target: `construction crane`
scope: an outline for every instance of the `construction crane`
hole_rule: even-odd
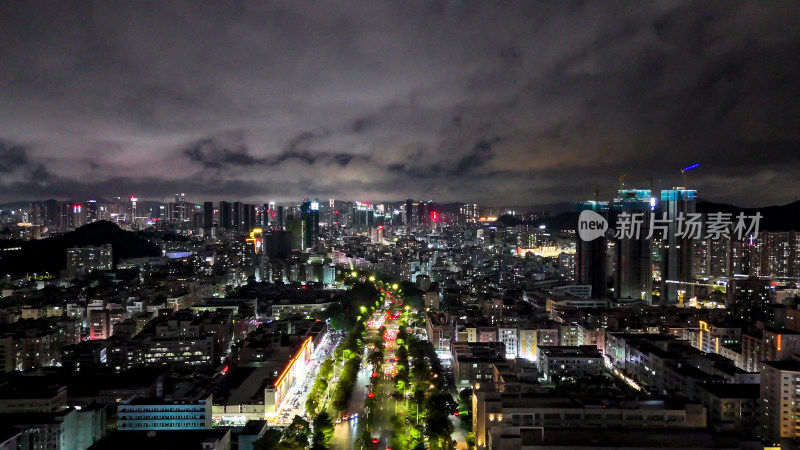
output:
[[[695,163],[682,169],[681,174],[683,175],[684,183],[684,189],[688,189],[688,171],[696,168],[700,165],[699,163]]]
[[[594,201],[600,201],[601,197],[601,191],[613,190],[613,186],[608,185],[599,183],[595,183],[594,196]]]
[[[654,188],[654,184],[657,180],[658,182],[663,181],[659,178],[657,179],[653,177],[633,177],[634,181],[648,181],[649,185],[649,188],[652,192]],[[619,182],[619,188],[620,190],[624,189],[625,181],[628,177],[628,173],[621,173],[618,178]]]

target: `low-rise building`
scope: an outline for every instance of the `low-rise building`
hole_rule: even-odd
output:
[[[168,401],[157,398],[132,398],[122,401],[117,407],[119,430],[195,430],[211,428],[212,422],[212,397],[208,397],[192,401]]]
[[[481,343],[475,343],[453,342],[451,346],[451,353],[453,360],[453,374],[457,387],[464,388],[483,381],[492,381],[493,367],[495,363],[506,361],[505,352],[505,347],[501,342]]]
[[[757,411],[760,395],[760,388],[759,384],[708,383],[699,385],[696,390],[699,399],[707,409],[709,423],[731,423],[737,431],[748,433],[755,429],[757,422]]]
[[[91,446],[89,450],[139,450],[143,449],[154,450],[192,449],[213,450],[231,450],[231,431],[227,428],[201,430],[125,431],[115,431],[105,438]]]
[[[593,346],[543,346],[539,348],[539,357],[538,362],[539,370],[547,381],[551,381],[555,378],[582,378],[602,375],[604,367],[602,354]]]
[[[701,405],[661,399],[615,401],[564,397],[531,393],[501,393],[482,389],[480,382],[473,391],[472,419],[477,448],[482,449],[490,448],[488,442],[489,434],[494,426],[531,427],[544,427],[545,433],[551,428],[591,427],[602,428],[662,429],[667,428],[706,428],[706,409]]]

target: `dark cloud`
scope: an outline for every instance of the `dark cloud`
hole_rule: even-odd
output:
[[[184,150],[183,152],[191,161],[201,163],[205,168],[218,169],[234,166],[249,166],[265,164],[266,160],[262,158],[256,158],[249,154],[246,148],[238,148],[232,149],[222,146],[213,138],[208,138],[200,141],[191,147]]]
[[[296,154],[302,152],[302,148],[309,142],[318,136],[314,133],[309,131],[304,131],[291,138],[286,146],[284,154],[291,155]]]
[[[490,140],[486,139],[481,139],[473,148],[470,154],[460,159],[455,165],[454,175],[462,173],[468,173],[482,166],[492,158],[492,146],[501,140],[498,137]]]
[[[23,147],[19,146],[10,145],[0,140],[0,172],[11,172],[19,169],[25,166],[29,163],[26,151]]]
[[[0,138],[0,192],[4,192],[13,196],[18,193],[35,192],[50,188],[59,183],[60,179],[49,171],[42,162],[35,161],[30,158],[26,147]],[[25,198],[18,195],[11,198]]]
[[[682,184],[680,168],[698,161],[701,165],[689,179],[705,198],[751,205],[792,201],[798,194],[800,91],[800,2],[367,2],[310,2],[277,4],[253,2],[28,2],[0,1],[0,137],[0,201],[45,197],[91,197],[108,194],[160,198],[183,191],[200,202],[205,197],[281,201],[311,195],[387,199],[424,196],[496,204],[550,203],[592,197],[596,185],[611,193],[621,172],[633,180],[660,179],[655,188]]]
[[[352,129],[354,133],[360,133],[365,131],[375,126],[377,122],[373,118],[369,117],[361,118],[354,121],[352,125]]]

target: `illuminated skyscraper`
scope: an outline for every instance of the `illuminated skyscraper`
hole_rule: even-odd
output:
[[[694,240],[686,236],[677,237],[679,224],[685,229],[685,220],[689,217],[686,215],[695,213],[696,199],[696,190],[689,190],[682,188],[675,188],[668,190],[661,190],[660,211],[665,214],[668,221],[668,228],[667,235],[663,242],[662,253],[662,278],[660,291],[661,297],[661,303],[671,305],[678,304],[681,300],[685,301],[694,296],[694,289],[690,283],[694,283]],[[679,217],[683,217],[684,221],[679,221]]]
[[[86,222],[91,223],[95,222],[99,220],[99,206],[96,200],[88,200],[86,204],[86,208],[85,212],[86,216]]]
[[[460,206],[460,212],[462,221],[468,223],[472,222],[476,222],[480,216],[480,207],[476,204],[465,204]]]
[[[134,221],[137,216],[137,203],[138,199],[134,196],[132,195],[130,198],[130,205],[131,221]]]
[[[77,228],[82,226],[86,224],[86,215],[82,204],[72,204],[72,212],[73,212],[71,221],[74,227]]]
[[[301,211],[301,219],[304,223],[303,234],[304,234],[303,239],[305,243],[305,248],[310,248],[315,244],[319,233],[319,202],[316,200],[312,201],[308,199],[304,199],[300,209]]]

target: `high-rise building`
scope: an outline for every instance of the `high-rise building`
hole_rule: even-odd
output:
[[[290,232],[292,237],[291,240],[292,244],[292,248],[302,250],[308,249],[306,237],[308,233],[306,221],[302,218],[296,218],[291,214],[287,216],[286,225],[286,231]]]
[[[278,230],[274,230],[262,235],[263,243],[263,253],[269,260],[286,259],[292,248],[292,234],[290,231]]]
[[[252,204],[248,205],[249,213],[249,221],[247,225],[247,230],[248,232],[257,226],[260,222],[260,218],[258,205]]]
[[[232,229],[239,231],[243,231],[243,204],[240,202],[234,202],[232,208]]]
[[[99,206],[96,200],[88,200],[86,204],[86,222],[91,223],[95,222],[99,220]]]
[[[113,267],[113,261],[112,246],[108,243],[107,245],[96,247],[92,246],[71,248],[67,249],[67,271],[70,277],[74,277],[78,275],[84,275],[93,270],[111,270]]]
[[[668,190],[661,190],[661,196],[660,209],[668,224],[667,235],[662,244],[662,262],[660,294],[662,304],[677,304],[694,296],[693,281],[694,283],[694,240],[687,225],[689,215],[695,213],[696,197],[696,190],[690,190],[682,188],[675,188]],[[689,231],[682,236],[678,237],[679,227],[682,227],[681,232]]]
[[[130,207],[131,221],[135,221],[138,212],[137,209],[137,203],[138,199],[135,196],[131,195],[130,198]]]
[[[204,229],[209,230],[211,229],[213,225],[214,213],[213,202],[206,201],[203,205],[203,225]]]
[[[468,223],[475,222],[479,219],[480,215],[480,207],[476,204],[465,204],[460,206],[460,214],[462,221]]]
[[[301,214],[301,218],[304,222],[304,234],[303,238],[305,248],[310,248],[315,244],[319,234],[319,202],[316,200],[312,201],[308,199],[304,199],[300,208]]]
[[[758,275],[762,276],[791,278],[800,276],[800,233],[793,231],[785,232],[761,232],[758,236],[757,242],[760,253],[758,256],[759,271]]]
[[[219,224],[220,228],[225,230],[229,230],[233,227],[232,212],[232,206],[230,202],[224,201],[219,201],[219,211],[220,217]]]
[[[58,214],[57,223],[59,224],[58,227],[63,230],[69,229],[73,227],[72,220],[72,202],[58,202],[58,208],[57,206]]]
[[[375,244],[377,243],[381,243],[385,235],[384,232],[384,226],[380,225],[372,228],[370,232],[371,243]]]
[[[277,225],[276,229],[281,230],[285,229],[284,211],[284,207],[282,206],[277,206]]]
[[[605,235],[591,241],[584,241],[578,237],[576,245],[575,272],[575,283],[582,285],[592,285],[592,296],[596,298],[602,298],[607,295],[608,289],[607,240]],[[609,206],[608,202],[587,201],[578,203],[578,211],[590,210],[607,217]]]
[[[769,306],[774,300],[774,291],[769,280],[753,277],[745,279],[738,278],[730,280],[727,289],[727,297],[726,302],[728,310],[732,313],[733,317],[743,320],[767,320],[769,316]]]
[[[29,206],[28,217],[27,223],[28,222],[34,225],[45,226],[46,222],[45,211],[44,203],[38,202],[30,202]]]
[[[419,223],[424,226],[429,226],[431,222],[430,211],[430,206],[431,208],[430,202],[420,202],[418,211],[419,215]]]
[[[407,227],[413,224],[413,219],[412,221],[413,213],[413,200],[411,199],[407,199],[404,206],[405,206],[405,210],[404,211],[405,215],[405,219],[404,223]]]
[[[411,207],[411,223],[414,225],[419,225],[420,223],[420,202],[412,202]]]
[[[61,213],[64,203],[53,199],[51,199],[44,202],[45,209],[44,214],[46,220],[44,224],[45,225],[50,228],[55,228],[62,229],[67,227],[66,222],[63,218]]]
[[[185,194],[181,193],[182,194],[174,194],[174,203],[171,204],[172,208],[172,215],[170,216],[171,220],[181,223],[192,219],[191,215],[192,213],[190,205],[186,201]]]
[[[84,208],[82,204],[72,204],[72,217],[71,221],[74,227],[77,228],[82,226],[86,224],[86,214]]]
[[[622,213],[630,214],[634,219],[638,214],[641,218],[640,233],[629,238],[621,237],[615,239],[614,292],[614,297],[621,299],[639,299],[650,303],[652,299],[652,262],[651,241],[648,237],[651,205],[651,190],[624,189],[618,191],[618,196],[614,201],[611,210],[611,215],[617,217]]]
[[[271,224],[271,211],[268,203],[263,203],[261,211],[261,219],[260,224],[263,229],[269,228]]]
[[[793,441],[800,436],[800,417],[797,410],[800,403],[800,361],[763,361],[760,368],[761,387],[758,436],[769,442],[779,444],[784,440]]]
[[[242,217],[240,230],[245,232],[249,232],[251,225],[251,220],[254,218],[251,218],[253,210],[252,205],[248,204],[242,204]]]

